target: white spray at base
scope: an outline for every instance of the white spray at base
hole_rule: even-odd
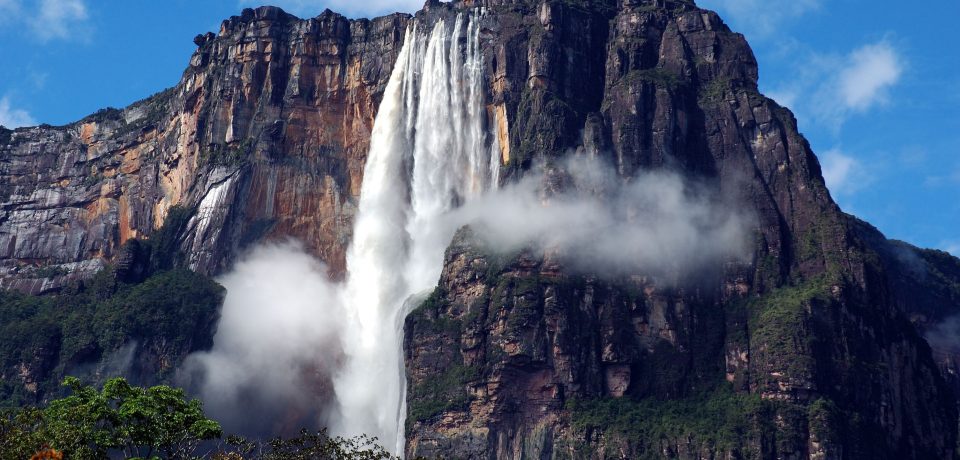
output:
[[[496,184],[499,165],[499,150],[494,137],[487,135],[482,79],[482,59],[479,40],[479,12],[465,17],[461,13],[452,24],[439,20],[427,35],[414,26],[408,30],[374,123],[351,245],[347,254],[347,278],[343,301],[349,317],[342,338],[346,358],[344,368],[333,378],[340,412],[332,427],[336,432],[350,435],[363,433],[377,437],[382,444],[400,454],[404,448],[405,388],[402,349],[402,332],[405,300],[436,285],[442,268],[443,252],[453,234],[443,220],[446,213]]]

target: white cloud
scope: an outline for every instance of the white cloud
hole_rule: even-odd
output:
[[[660,276],[688,275],[719,261],[739,260],[750,255],[751,230],[755,225],[754,216],[731,197],[718,196],[678,175],[665,172],[647,172],[624,184],[612,167],[602,161],[579,157],[570,157],[562,165],[571,188],[545,199],[543,192],[547,170],[558,165],[533,172],[517,183],[492,191],[454,211],[445,231],[449,234],[466,223],[493,250],[508,252],[528,247],[543,251],[573,269],[583,269],[600,275],[644,273]]]
[[[877,104],[885,101],[887,97],[887,90],[898,82],[903,70],[900,57],[889,43],[882,42],[874,44],[867,45],[855,50],[849,55],[847,66],[840,74],[837,83],[838,94],[842,97],[843,103],[848,109],[862,112]]]
[[[12,108],[8,97],[4,96],[3,98],[0,98],[0,125],[9,128],[13,128],[36,125],[37,123],[27,111],[20,109]]]
[[[716,10],[732,22],[735,29],[740,29],[749,36],[765,37],[775,32],[785,23],[792,19],[797,18],[820,7],[820,0],[698,0],[698,5],[704,8]]]
[[[279,7],[290,13],[303,17],[315,17],[328,8],[349,17],[373,17],[398,12],[412,13],[422,8],[425,2],[424,0],[364,0],[360,1],[354,0],[275,0],[268,3]],[[240,5],[246,7],[258,6],[265,3],[261,0],[240,0]]]
[[[83,0],[42,0],[37,15],[29,22],[40,40],[45,41],[53,39],[69,39],[78,35],[85,36],[86,32],[84,23],[88,18],[87,8]]]
[[[823,176],[828,188],[835,197],[839,195],[849,195],[854,193],[870,182],[870,176],[859,160],[837,148],[833,148],[820,155]]]
[[[769,92],[772,98],[794,110],[800,119],[831,127],[838,132],[848,118],[890,102],[890,91],[900,80],[906,66],[904,58],[888,41],[884,40],[857,48],[844,55],[814,53],[795,50],[797,66],[794,80],[782,83]]]
[[[325,266],[306,254],[299,242],[261,245],[242,258],[230,272],[217,279],[227,290],[212,349],[190,355],[184,364],[178,383],[199,392],[209,412],[225,423],[227,429],[250,434],[276,434],[280,419],[290,426],[319,427],[331,405],[331,376],[338,371],[342,358],[340,339],[345,314],[341,309],[338,286],[327,279]],[[297,416],[301,420],[285,420]]]
[[[22,0],[0,0],[0,26],[22,26],[31,32],[34,39],[45,42],[56,39],[68,40],[75,39],[85,40],[89,37],[90,27],[88,23],[89,15],[85,0],[41,0],[37,2],[26,2],[27,7]]]

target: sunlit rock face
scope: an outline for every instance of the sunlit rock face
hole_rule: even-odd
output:
[[[35,293],[53,291],[120,258],[124,241],[150,237],[170,213],[184,216],[177,238],[180,264],[208,274],[224,273],[243,250],[260,241],[293,237],[328,266],[334,278],[344,277],[374,124],[387,86],[414,21],[424,34],[439,23],[484,8],[475,36],[481,84],[485,157],[491,178],[476,189],[514,183],[544,164],[573,154],[603,160],[626,183],[649,171],[671,171],[723,199],[738,203],[754,217],[747,260],[717,262],[679,279],[638,271],[610,273],[574,268],[549,250],[496,253],[465,228],[430,272],[440,280],[434,293],[399,326],[380,322],[402,346],[405,407],[385,425],[407,454],[465,458],[952,458],[957,439],[957,346],[951,338],[960,299],[960,266],[953,257],[888,241],[871,226],[841,212],[825,187],[819,165],[790,112],[757,92],[757,64],[743,36],[732,32],[716,14],[679,0],[562,1],[490,0],[443,3],[431,0],[416,14],[353,21],[330,12],[302,20],[267,6],[226,20],[217,34],[203,35],[178,85],[121,110],[105,110],[68,126],[0,130],[0,263],[3,285]],[[562,193],[570,184],[547,168],[543,193]],[[667,421],[656,418],[665,413],[686,414]],[[401,310],[382,317],[401,323]],[[187,213],[169,212],[177,204]]]
[[[92,273],[117,256],[119,246],[131,238],[148,238],[162,223],[171,205],[188,207],[193,214],[180,239],[185,265],[204,273],[219,273],[230,264],[239,249],[264,238],[292,237],[304,242],[309,251],[327,262],[334,275],[341,275],[371,130],[380,98],[403,38],[407,16],[397,15],[371,20],[350,20],[328,11],[312,19],[298,19],[277,8],[263,7],[223,21],[219,33],[196,37],[197,49],[177,86],[120,110],[107,109],[68,126],[24,128],[1,135],[3,219],[0,223],[0,258],[5,286],[36,292],[53,291],[78,276]]]

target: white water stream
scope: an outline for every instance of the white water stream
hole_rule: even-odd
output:
[[[268,244],[255,250],[219,280],[228,290],[212,351],[193,353],[184,366],[185,379],[196,378],[205,403],[217,416],[250,433],[271,434],[303,424],[327,424],[335,435],[374,435],[385,448],[402,456],[405,445],[405,378],[402,348],[405,309],[437,285],[445,251],[458,224],[468,223],[494,247],[512,250],[527,247],[562,254],[577,267],[602,274],[655,272],[682,273],[730,259],[749,261],[755,219],[740,203],[698,197],[680,175],[662,172],[641,174],[625,184],[613,169],[591,159],[568,159],[565,166],[575,186],[545,206],[539,190],[542,178],[535,174],[496,191],[501,149],[489,128],[480,40],[481,9],[433,24],[428,30],[409,27],[374,123],[344,283],[331,282],[323,266],[305,254],[301,245]],[[212,190],[200,203],[197,226],[226,197],[226,185]],[[329,379],[332,374],[336,404],[330,404]]]
[[[484,95],[479,21],[482,13],[478,11],[447,21],[438,21],[429,32],[409,27],[376,117],[363,178],[352,243],[347,254],[347,278],[343,301],[348,315],[343,341],[347,358],[343,369],[334,379],[340,414],[333,429],[346,435],[365,434],[378,437],[381,444],[401,455],[404,447],[405,387],[402,340],[405,301],[412,296],[435,287],[442,269],[443,253],[455,229],[443,224],[444,215],[495,185],[499,169],[499,147],[494,136],[488,135]]]

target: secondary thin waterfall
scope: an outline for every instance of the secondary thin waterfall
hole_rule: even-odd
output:
[[[405,382],[402,349],[403,306],[411,296],[436,287],[442,267],[443,253],[455,229],[443,223],[446,213],[497,184],[500,160],[496,136],[489,136],[484,96],[480,32],[481,10],[477,10],[450,21],[440,20],[427,32],[415,25],[408,28],[375,121],[361,189],[352,242],[347,255],[347,284],[343,295],[350,322],[343,340],[347,358],[343,371],[334,379],[340,414],[335,431],[350,435],[363,433],[378,437],[381,444],[397,453],[404,452]]]

